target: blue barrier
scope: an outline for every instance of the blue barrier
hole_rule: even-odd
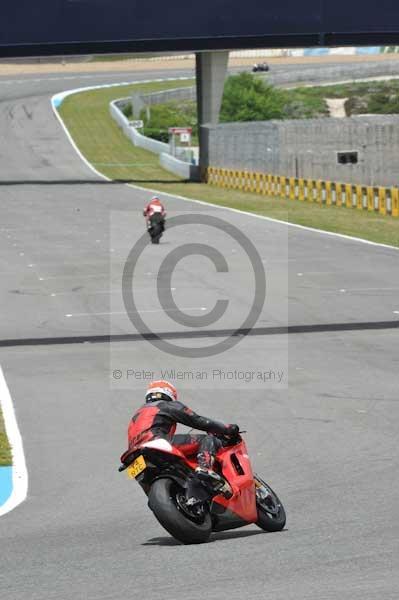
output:
[[[12,474],[13,476],[13,469],[10,465],[10,467],[0,467],[0,507],[6,502],[11,495],[13,487]]]

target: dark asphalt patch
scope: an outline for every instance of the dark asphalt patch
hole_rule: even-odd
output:
[[[259,336],[293,334],[301,334],[348,331],[399,329],[399,320],[385,321],[350,323],[336,323],[301,325],[294,325],[286,327],[260,327],[249,330],[241,329],[228,329],[197,331],[182,331],[142,334],[138,333],[132,334],[90,335],[58,337],[28,338],[0,340],[0,347],[36,346],[90,343],[109,343],[130,341],[134,342],[146,340],[167,339],[189,339],[234,336]]]

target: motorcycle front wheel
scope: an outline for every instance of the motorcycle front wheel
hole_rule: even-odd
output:
[[[257,476],[255,476],[256,496],[256,502],[258,514],[257,526],[266,531],[273,532],[280,531],[285,527],[286,521],[286,515],[284,507],[277,495],[268,484]]]
[[[196,513],[192,512],[185,507],[185,494],[183,489],[176,483],[172,480],[167,478],[157,479],[152,485],[148,497],[148,503],[156,518],[166,531],[179,541],[185,544],[195,544],[207,542],[210,536],[212,528],[211,518],[208,510],[204,509]]]

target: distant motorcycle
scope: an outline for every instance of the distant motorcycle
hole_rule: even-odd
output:
[[[207,542],[212,531],[222,531],[248,525],[254,523],[265,531],[279,531],[284,528],[286,521],[285,510],[277,495],[265,481],[253,473],[244,440],[239,434],[237,438],[228,442],[222,437],[224,445],[217,455],[217,460],[214,466],[221,476],[221,481],[214,483],[202,478],[194,472],[198,464],[195,456],[187,456],[165,439],[153,439],[145,441],[146,437],[131,450],[119,470],[126,470],[129,477],[137,480],[148,497],[148,505],[161,525],[175,538],[185,544],[190,544]]]
[[[252,71],[253,72],[266,72],[270,70],[270,68],[268,64],[266,63],[257,63],[253,66]]]
[[[161,213],[155,213],[150,217],[148,218],[147,225],[147,229],[153,244],[158,244],[163,234],[165,227],[165,220]]]

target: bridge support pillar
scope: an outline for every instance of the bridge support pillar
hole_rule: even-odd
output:
[[[207,132],[203,130],[202,126],[206,124],[215,125],[218,123],[220,110],[221,105],[229,55],[229,51],[214,51],[210,52],[202,52],[196,54],[196,71],[197,103],[199,138],[200,149],[199,152],[199,163],[202,179],[209,162],[208,139]]]

